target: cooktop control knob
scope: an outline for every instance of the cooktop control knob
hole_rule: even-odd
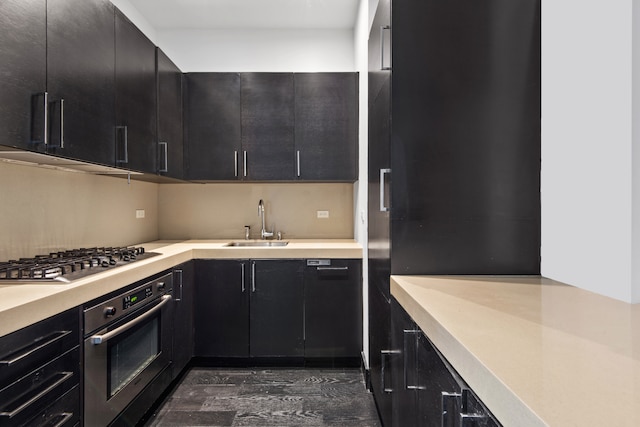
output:
[[[117,310],[115,307],[109,306],[107,307],[105,307],[104,312],[105,317],[111,317],[115,315]]]
[[[159,291],[163,291],[165,288],[165,283],[163,282],[158,282],[157,284],[157,288]]]

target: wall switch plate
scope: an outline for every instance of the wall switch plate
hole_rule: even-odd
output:
[[[136,218],[138,219],[145,218],[145,210],[143,209],[139,209],[137,210],[136,211]]]
[[[319,211],[321,210],[317,211],[317,218],[321,218],[324,219],[329,218],[329,211]]]

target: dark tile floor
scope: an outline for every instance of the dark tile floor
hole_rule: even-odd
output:
[[[247,426],[256,427],[277,426],[281,427],[302,426],[380,427],[373,397],[365,388],[361,371],[357,369],[266,369],[192,368],[183,378],[178,386],[147,423],[145,427],[186,426]]]

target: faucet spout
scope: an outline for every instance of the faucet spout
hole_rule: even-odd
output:
[[[264,203],[262,199],[259,200],[258,209],[258,214],[261,218],[261,237],[264,241],[267,237],[271,237],[275,234],[266,230],[265,221],[265,216]]]

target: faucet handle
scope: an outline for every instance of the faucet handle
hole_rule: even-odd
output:
[[[282,240],[282,233],[283,232],[279,231],[277,233],[277,240]]]
[[[250,238],[250,227],[249,225],[245,225],[244,227],[245,231],[245,240],[249,240]]]

